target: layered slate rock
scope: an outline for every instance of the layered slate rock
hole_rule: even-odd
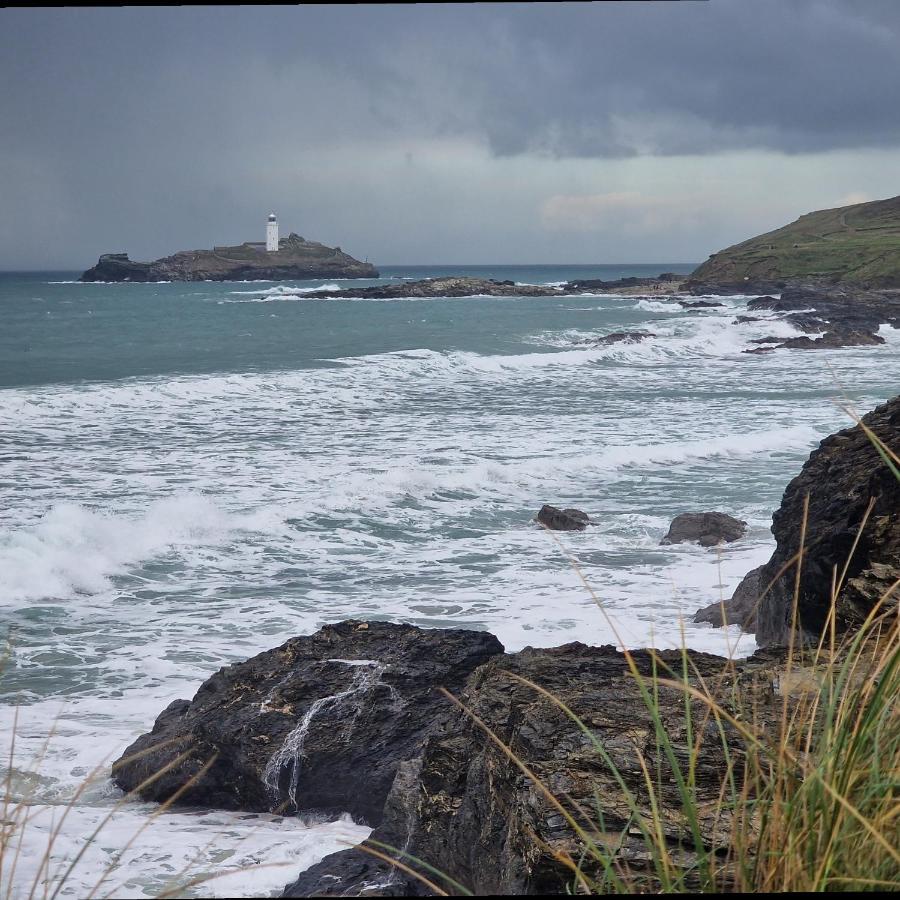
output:
[[[471,717],[476,715],[540,780],[588,832],[618,853],[618,858],[639,866],[647,851],[639,838],[622,837],[632,812],[621,786],[588,736],[555,704],[517,676],[539,685],[573,709],[612,760],[643,816],[653,819],[640,759],[662,776],[661,817],[666,837],[683,848],[680,857],[685,868],[694,863],[693,840],[671,771],[624,655],[610,647],[590,647],[576,643],[552,649],[529,649],[490,661],[473,675],[461,700],[472,716],[448,703],[440,726],[426,739],[420,759],[401,768],[388,798],[384,820],[370,837],[428,863],[478,895],[571,893],[572,875],[553,854],[562,851],[579,860],[582,848],[570,825],[541,789],[485,733]],[[357,848],[331,855],[299,876],[286,890],[284,896],[414,896],[430,893],[420,882]],[[696,775],[701,834],[710,847],[728,847],[731,823],[727,812],[716,816],[717,800],[727,764],[722,740],[699,706],[690,716],[694,739],[700,742]],[[679,760],[691,754],[683,692],[662,686],[660,693],[661,718]],[[746,701],[758,698],[761,723],[781,708],[765,700],[770,687],[767,659],[759,655],[735,669]],[[691,651],[689,662],[725,703],[736,679],[723,676],[724,659]],[[656,665],[682,671],[680,651],[658,652]],[[650,651],[637,651],[632,656],[643,677],[654,670]],[[726,725],[726,739],[732,754],[740,743]],[[457,890],[429,872],[427,876],[455,895]]]
[[[272,280],[323,278],[378,278],[379,272],[371,263],[359,261],[337,247],[333,248],[292,233],[280,241],[278,251],[267,252],[264,244],[248,242],[237,246],[216,247],[212,250],[183,251],[151,262],[132,262],[125,253],[101,255],[97,265],[83,273],[81,280],[87,282],[221,281]]]
[[[758,577],[763,587],[774,582],[759,604],[757,640],[760,645],[786,645],[789,641],[796,568],[791,562],[799,550],[804,514],[804,499],[809,496],[806,540],[799,591],[798,614],[801,639],[817,639],[827,621],[835,572],[838,579],[847,565],[846,576],[836,600],[836,627],[839,632],[859,626],[883,594],[890,591],[888,609],[897,605],[895,584],[900,577],[900,483],[860,426],[856,425],[825,438],[786,489],[780,506],[773,516],[772,531],[776,540],[776,549]],[[866,414],[862,421],[892,450],[900,450],[900,396]],[[874,504],[862,528],[870,502]]]
[[[561,509],[545,503],[538,513],[536,519],[538,523],[551,530],[570,531],[584,531],[590,523],[588,514],[576,508],[567,508]]]
[[[746,523],[722,512],[703,512],[699,513],[686,513],[676,516],[661,543],[668,544],[695,542],[706,548],[723,542],[732,542],[742,537],[746,530]]]
[[[416,757],[443,704],[437,686],[459,691],[472,671],[504,649],[497,639],[488,633],[453,629],[425,632],[408,625],[350,621],[324,627],[314,635],[295,638],[248,661],[224,667],[203,684],[192,701],[178,700],[161,713],[151,732],[139,738],[113,767],[113,778],[124,791],[136,790],[147,778],[171,766],[164,774],[138,792],[142,799],[164,801],[183,789],[179,802],[202,806],[259,811],[276,809],[348,812],[372,825],[380,822],[385,800],[401,762]]]

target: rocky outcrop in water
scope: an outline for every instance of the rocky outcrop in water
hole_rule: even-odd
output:
[[[803,527],[805,497],[810,496],[798,601],[799,641],[817,641],[829,614],[834,578],[841,586],[836,599],[835,622],[838,633],[857,628],[883,595],[887,597],[886,610],[896,608],[900,577],[900,482],[859,425],[832,434],[822,442],[787,488],[771,525],[777,546],[769,562],[747,574],[723,609],[726,623],[736,623],[755,633],[760,646],[788,645],[796,579],[796,559]],[[868,413],[861,421],[890,448],[900,448],[900,396]],[[723,625],[722,603],[714,603],[696,613],[693,621]],[[874,504],[866,519],[869,502]]]
[[[545,503],[539,511],[536,518],[538,523],[551,530],[576,531],[584,531],[590,522],[588,514],[576,508],[570,508],[560,509]]]
[[[280,241],[278,251],[267,252],[264,244],[248,242],[237,246],[217,247],[212,250],[181,251],[173,255],[150,262],[132,262],[125,253],[101,255],[97,265],[83,273],[81,281],[96,282],[227,281],[266,280],[273,281],[318,278],[378,278],[379,272],[371,263],[359,261],[341,250],[310,241],[293,233]]]
[[[345,622],[325,627],[312,636],[295,638],[275,649],[220,670],[202,685],[192,701],[178,700],[161,713],[151,732],[139,738],[113,767],[114,781],[129,792],[183,754],[187,756],[139,792],[143,799],[163,801],[187,785],[180,802],[194,805],[260,811],[278,808],[349,812],[373,825],[380,821],[384,802],[401,762],[416,757],[443,704],[437,686],[460,691],[471,671],[504,649],[491,634],[453,629],[425,632],[411,626],[382,623]]]
[[[598,346],[604,346],[619,343],[624,343],[628,344],[639,343],[656,336],[654,333],[643,330],[615,332],[602,336],[583,339],[574,342],[579,345]]]
[[[731,597],[723,603],[718,601],[698,611],[693,618],[693,623],[710,624],[718,627],[736,624],[749,634],[756,631],[758,606],[765,587],[760,580],[764,566],[759,566],[745,576]]]
[[[858,424],[825,438],[787,488],[772,525],[777,549],[758,577],[763,588],[774,582],[759,604],[757,640],[761,645],[788,644],[797,567],[791,563],[799,548],[803,522],[804,499],[809,496],[805,549],[800,582],[798,613],[801,636],[816,640],[825,624],[829,610],[833,579],[847,569],[836,602],[836,627],[839,632],[859,626],[882,595],[893,590],[888,608],[896,606],[896,586],[900,576],[900,483]],[[890,449],[900,449],[900,396],[868,413],[862,420]],[[867,507],[875,503],[861,531]]]
[[[857,346],[871,346],[885,343],[884,338],[877,333],[882,324],[900,328],[900,292],[887,290],[871,291],[843,286],[811,287],[806,283],[784,286],[780,297],[764,296],[750,299],[747,304],[748,311],[768,311],[783,314],[777,317],[803,332],[803,336],[788,339],[772,337],[753,341],[761,346],[745,351],[749,353],[765,353],[775,349],[829,349]],[[735,320],[736,324],[758,321],[752,317],[740,316]]]
[[[679,282],[670,272],[653,278],[627,278],[614,281],[592,280],[577,280],[558,285],[522,284],[507,280],[502,281],[464,276],[445,276],[414,281],[403,281],[388,285],[313,292],[304,295],[310,299],[348,298],[359,299],[374,299],[490,296],[531,297],[558,296],[586,293],[600,294],[615,293],[633,293],[638,290],[672,293],[677,290]]]
[[[676,516],[660,544],[672,544],[686,542],[695,542],[705,547],[710,547],[723,542],[732,542],[742,537],[746,530],[746,522],[720,512],[703,512],[699,513],[686,513]]]

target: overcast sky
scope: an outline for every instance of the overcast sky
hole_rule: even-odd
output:
[[[494,5],[0,10],[0,269],[85,268],[102,252],[128,251],[133,259],[150,259],[176,251],[263,238],[265,216],[274,209],[282,227],[378,263],[689,262],[814,209],[900,194],[900,4],[893,0],[710,0],[706,2]]]

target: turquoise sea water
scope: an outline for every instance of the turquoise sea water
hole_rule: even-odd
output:
[[[365,301],[304,299],[303,293],[327,283],[78,284],[74,273],[0,274],[0,615],[14,646],[0,683],[2,724],[9,730],[19,707],[22,754],[37,753],[48,732],[55,729],[31,803],[50,818],[91,768],[116,755],[175,697],[188,697],[218,667],[347,616],[491,629],[511,649],[576,640],[671,646],[680,642],[719,652],[750,652],[753,639],[682,622],[681,616],[725,594],[772,550],[769,522],[784,488],[821,437],[850,422],[836,401],[848,396],[861,412],[897,393],[898,334],[886,328],[884,347],[748,356],[750,339],[792,331],[773,320],[736,325],[747,298],[722,298],[722,308],[687,312],[672,299],[592,296]],[[211,872],[238,865],[245,851],[291,864],[267,875],[271,888],[337,845],[336,826],[198,813],[167,816],[166,829],[149,829],[123,862],[119,896],[140,896],[208,842],[241,849],[200,859]],[[673,266],[385,267],[379,283],[460,272],[535,284],[691,270]],[[676,513],[719,508],[749,522],[747,538],[718,552],[658,543]],[[557,543],[530,521],[543,502],[581,507],[598,523],[584,533],[560,536],[605,605],[600,611]],[[71,852],[117,795],[103,778],[70,817],[59,846]],[[592,336],[636,328],[653,332],[642,344],[595,347],[577,343]],[[150,807],[133,803],[117,815],[119,834],[144,821]],[[263,883],[234,875],[208,888],[226,894]],[[96,868],[114,849],[114,840],[87,853],[83,866]],[[38,866],[40,841],[27,843],[21,871]]]

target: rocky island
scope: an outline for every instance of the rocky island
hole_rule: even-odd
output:
[[[80,280],[84,282],[232,281],[331,278],[377,278],[380,274],[373,264],[357,260],[337,247],[332,248],[293,233],[277,242],[278,250],[267,250],[265,243],[248,242],[235,246],[217,246],[210,250],[181,251],[152,262],[131,261],[126,253],[103,254],[95,266],[83,273]]]

